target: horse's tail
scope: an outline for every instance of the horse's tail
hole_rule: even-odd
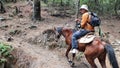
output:
[[[110,65],[111,64],[113,68],[119,68],[115,55],[114,51],[111,45],[110,44],[106,44],[108,45],[105,45],[105,48],[108,54],[108,57],[110,61]]]

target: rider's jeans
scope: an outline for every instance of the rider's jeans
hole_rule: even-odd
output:
[[[88,33],[91,32],[84,29],[80,29],[82,30],[76,31],[77,32],[73,33],[72,38],[72,49],[77,49],[78,47],[78,43],[77,39],[78,39],[83,36],[84,36]]]

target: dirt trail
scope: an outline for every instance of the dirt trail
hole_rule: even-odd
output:
[[[17,5],[18,6],[22,5],[22,9],[23,15],[25,17],[21,18],[16,17],[18,16],[11,17],[13,18],[9,17],[13,20],[9,20],[1,22],[0,23],[0,41],[2,41],[10,44],[17,49],[15,54],[18,58],[18,60],[16,64],[16,68],[50,68],[71,68],[66,60],[65,55],[64,56],[66,48],[59,48],[59,47],[55,49],[51,50],[49,50],[39,44],[39,45],[32,44],[29,42],[27,41],[32,40],[36,37],[42,34],[43,31],[47,29],[59,26],[64,26],[66,23],[69,24],[70,27],[73,27],[74,23],[74,17],[70,18],[60,18],[49,16],[47,12],[43,10],[42,11],[42,17],[46,19],[44,21],[36,22],[31,21],[29,17],[31,10],[30,6],[28,5],[25,4],[27,3],[19,2],[21,3],[17,3],[11,6],[13,6]],[[120,31],[114,31],[120,29],[119,23],[120,23],[118,20],[106,20],[108,19],[104,20],[103,18],[102,23],[102,30],[103,28],[105,32],[109,32],[110,34],[110,38],[114,44],[115,41],[112,40],[115,40],[114,37],[119,43],[120,37]],[[89,65],[84,57],[80,60],[82,61],[76,61],[76,67],[74,68],[89,68]],[[116,45],[115,47],[114,45],[116,55],[120,66],[120,45]],[[16,34],[12,36],[9,33],[15,30],[20,30],[20,33]],[[8,17],[11,12],[10,10],[8,13],[4,14],[0,14],[0,16],[2,16],[6,18],[10,18]],[[9,37],[13,38],[13,41],[9,42],[7,42],[7,40]],[[96,59],[96,61],[97,65],[101,68],[100,65]],[[32,29],[30,27],[32,26],[36,26],[36,28]],[[108,68],[110,68],[110,66],[108,62],[107,64]],[[111,22],[115,22],[114,24]],[[6,26],[8,27],[3,27]]]

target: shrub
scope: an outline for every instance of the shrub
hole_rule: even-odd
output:
[[[13,58],[12,54],[11,53],[12,49],[13,51],[13,47],[7,44],[1,43],[0,41],[0,63],[4,63],[8,61],[8,59]]]

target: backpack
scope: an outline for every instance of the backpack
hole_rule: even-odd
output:
[[[91,16],[89,24],[94,27],[99,26],[100,26],[101,22],[99,17],[98,17],[96,13],[91,12],[89,13]]]

